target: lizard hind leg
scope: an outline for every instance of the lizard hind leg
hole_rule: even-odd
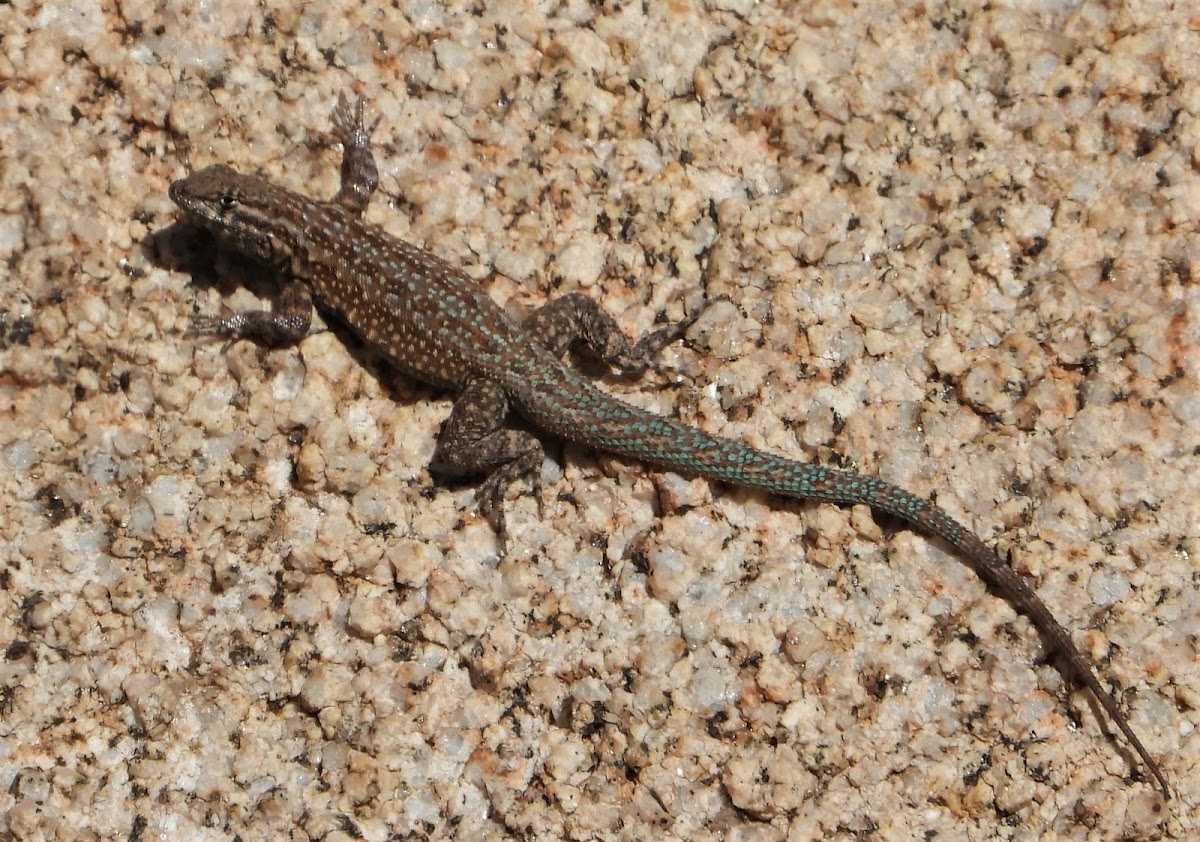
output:
[[[559,358],[575,343],[580,343],[606,364],[628,375],[639,375],[652,365],[655,356],[668,344],[680,337],[702,314],[707,304],[683,320],[665,325],[642,336],[639,340],[631,343],[611,316],[604,312],[595,301],[580,293],[571,293],[551,301],[531,313],[523,322],[523,329]]]
[[[544,450],[539,440],[530,433],[503,427],[509,408],[508,399],[501,386],[493,381],[479,378],[467,382],[442,429],[430,468],[431,472],[448,478],[486,474],[477,496],[479,509],[500,540],[502,553],[506,546],[506,526],[503,504],[506,491],[517,479],[528,478],[541,510],[539,470],[544,457]]]

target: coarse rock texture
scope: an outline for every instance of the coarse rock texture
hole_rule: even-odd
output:
[[[180,3],[15,0],[0,5],[0,838],[454,840],[1193,839],[1200,835],[1200,668],[1200,26],[1188,3],[596,2]],[[465,268],[514,316],[570,291],[592,295],[632,336],[725,294],[644,379],[603,378],[624,399],[781,453],[854,467],[935,498],[1012,558],[1093,661],[1176,789],[1166,803],[1093,703],[1047,662],[1032,628],[944,546],[864,509],[787,503],[552,443],[541,498],[513,495],[507,555],[475,510],[475,484],[437,485],[425,469],[450,401],[397,375],[324,321],[297,347],[270,349],[188,336],[191,316],[265,306],[275,279],[179,225],[165,189],[173,178],[220,161],[318,197],[335,193],[340,151],[327,132],[339,91],[366,95],[382,177],[367,218]]]

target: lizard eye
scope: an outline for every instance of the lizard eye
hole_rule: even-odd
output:
[[[223,214],[231,212],[237,205],[237,199],[232,193],[223,193],[219,200],[219,208],[221,213]]]

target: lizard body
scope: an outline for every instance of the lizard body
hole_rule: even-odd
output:
[[[788,459],[633,407],[605,393],[560,360],[573,341],[582,340],[604,361],[628,373],[641,372],[661,348],[682,334],[698,315],[659,329],[631,344],[613,321],[590,299],[575,293],[548,303],[517,325],[464,272],[423,249],[390,236],[360,219],[378,180],[360,99],[354,109],[343,97],[334,113],[334,133],[343,144],[342,187],[331,202],[317,201],[222,165],[210,166],[170,185],[170,196],[191,221],[211,230],[221,241],[281,272],[286,280],[276,309],[194,321],[193,332],[281,344],[298,341],[309,329],[313,302],[351,327],[370,346],[406,375],[460,394],[439,439],[434,462],[445,473],[487,475],[479,491],[479,508],[502,539],[504,534],[503,496],[515,479],[534,477],[543,459],[542,445],[532,434],[503,426],[511,409],[556,436],[664,467],[793,498],[868,505],[949,542],[991,587],[1031,620],[1050,649],[1061,655],[1064,672],[1090,690],[1169,798],[1167,780],[1062,624],[1019,574],[973,533],[932,502],[883,481],[849,471]]]

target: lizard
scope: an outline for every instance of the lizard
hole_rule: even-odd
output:
[[[518,324],[460,268],[361,219],[379,180],[369,138],[380,120],[366,125],[362,96],[352,105],[343,93],[334,110],[332,132],[343,148],[339,190],[330,201],[319,201],[220,164],[208,166],[170,184],[169,195],[191,225],[211,231],[217,241],[281,274],[281,288],[273,309],[193,318],[190,333],[278,345],[296,343],[308,333],[314,305],[346,325],[402,374],[458,395],[438,438],[432,467],[447,475],[483,475],[476,505],[505,547],[504,494],[517,480],[528,479],[535,494],[545,450],[535,434],[505,424],[513,410],[544,432],[597,449],[683,473],[796,499],[869,506],[949,543],[989,586],[1032,622],[1063,674],[1089,690],[1135,751],[1167,800],[1172,796],[1167,779],[1068,632],[1023,577],[981,539],[935,503],[882,480],[847,470],[780,456],[635,407],[602,390],[561,359],[577,342],[627,376],[645,372],[658,352],[682,335],[703,310],[630,341],[611,317],[583,293],[571,293],[548,302]]]

